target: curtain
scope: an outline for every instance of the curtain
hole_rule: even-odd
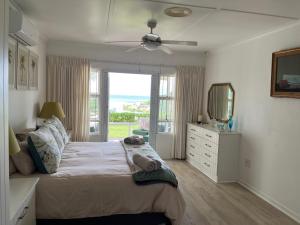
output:
[[[186,127],[188,122],[196,122],[197,120],[198,114],[201,114],[202,108],[203,80],[204,82],[203,68],[196,66],[178,66],[177,69],[176,81],[175,102],[175,107],[174,130],[175,139],[174,152],[174,158],[180,159],[184,159],[186,156],[185,146],[186,144]]]
[[[90,65],[89,60],[83,59],[60,56],[47,56],[47,101],[56,101],[61,103],[66,116],[64,120],[62,121],[67,129],[72,131],[72,141],[88,141],[89,135],[89,83]]]

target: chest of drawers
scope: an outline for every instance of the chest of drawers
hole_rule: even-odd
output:
[[[203,126],[195,124],[189,123],[187,126],[186,156],[186,160],[195,167],[211,179],[216,182],[234,182],[238,180],[239,172],[239,150],[240,134],[236,132],[219,132],[218,130],[208,126]]]

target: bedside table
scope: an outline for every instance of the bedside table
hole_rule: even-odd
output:
[[[9,212],[10,220],[10,225],[36,225],[35,206],[35,189],[38,182],[39,178],[10,178],[10,196],[9,200],[10,208]]]

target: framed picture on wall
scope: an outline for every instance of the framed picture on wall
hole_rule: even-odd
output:
[[[300,48],[291,49],[275,52],[272,55],[272,65],[271,86],[271,96],[274,97],[300,98]]]
[[[37,90],[38,88],[38,59],[39,59],[38,55],[31,51],[30,50],[29,57],[29,67],[28,88],[31,90]]]
[[[29,63],[29,51],[26,47],[19,43],[18,46],[18,52],[17,71],[17,89],[28,89],[28,81],[29,67],[28,69]]]
[[[17,57],[17,41],[11,38],[9,38],[8,55],[8,59],[9,65],[8,69],[9,73],[9,86],[11,89],[15,89],[16,87],[16,75]]]

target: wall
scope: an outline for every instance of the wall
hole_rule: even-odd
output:
[[[207,56],[204,96],[204,112],[206,116],[207,94],[209,88],[212,83],[231,82],[235,90],[236,96],[234,118],[242,135],[241,144],[240,182],[300,222],[300,198],[299,194],[300,186],[300,179],[299,175],[300,167],[300,140],[299,136],[300,132],[300,99],[278,98],[270,98],[271,62],[272,52],[280,50],[292,48],[300,46],[300,23],[272,33],[271,33],[231,46],[229,46],[209,52]],[[247,166],[247,160],[250,160],[250,165]]]
[[[9,120],[11,125],[15,132],[21,131],[26,128],[33,128],[36,126],[36,122],[37,114],[39,113],[42,106],[46,98],[46,41],[44,38],[40,38],[40,42],[37,46],[29,47],[29,49],[39,55],[38,80],[38,90],[19,90],[11,89],[9,92]]]

